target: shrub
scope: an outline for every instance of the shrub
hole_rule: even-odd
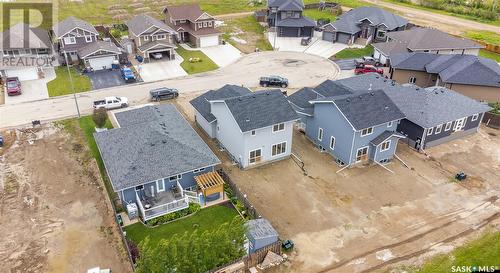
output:
[[[151,226],[155,226],[163,224],[174,220],[194,213],[201,209],[201,208],[200,204],[194,203],[189,203],[189,207],[185,209],[171,213],[157,217],[153,219],[147,221],[147,225]]]
[[[127,238],[126,240],[130,253],[133,263],[135,264],[138,259],[140,258],[139,249],[137,245],[134,241],[130,240]]]
[[[105,126],[107,119],[107,114],[106,109],[102,108],[100,109],[98,109],[94,110],[92,117],[92,119],[97,127],[98,128],[102,128]]]

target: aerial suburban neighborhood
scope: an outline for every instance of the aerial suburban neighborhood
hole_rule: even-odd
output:
[[[174,273],[388,272],[397,273],[498,272],[500,266],[500,6],[495,1],[407,0],[158,0],[44,0],[0,2],[0,58],[0,254],[1,272]]]

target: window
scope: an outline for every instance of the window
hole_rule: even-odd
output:
[[[373,133],[373,127],[368,128],[364,129],[361,131],[361,136],[364,136],[369,135]]]
[[[252,136],[255,136],[256,135],[256,131],[254,130],[252,130],[251,133]]]
[[[138,185],[140,186],[136,186],[135,189],[136,191],[143,190],[144,186],[142,185]]]
[[[334,150],[335,144],[335,137],[331,136],[330,145],[330,149]]]
[[[161,179],[156,181],[157,185],[157,191],[159,192],[163,192],[165,190],[163,180]]]
[[[182,174],[180,174],[178,175],[169,177],[169,181],[173,181],[178,180],[182,178]]]
[[[209,23],[208,21],[208,26],[211,27],[212,27],[212,21],[210,21]]]
[[[201,172],[205,170],[205,168],[199,168],[201,169],[197,169],[193,170],[193,173],[197,173]]]
[[[75,44],[76,42],[76,38],[74,37],[67,37],[65,38],[64,39],[64,44]]]
[[[368,146],[360,148],[357,151],[356,158],[356,162],[364,161],[368,159]]]
[[[257,149],[250,152],[249,161],[250,164],[254,164],[260,162],[261,160],[261,149]]]
[[[408,82],[412,84],[415,84],[416,82],[416,78],[414,77],[410,77]]]
[[[87,43],[92,42],[93,38],[92,40],[92,36],[85,36],[85,40]]]
[[[471,121],[476,121],[478,119],[479,115],[480,114],[474,114],[472,117]]]
[[[392,127],[393,125],[393,121],[387,123],[387,127]]]
[[[445,127],[445,131],[446,131],[450,130],[452,123],[453,122],[447,122]]]
[[[203,27],[207,27],[208,22],[207,24],[206,20],[204,23],[203,21]]]
[[[198,23],[197,26],[198,24],[198,28],[202,28],[202,23]]]
[[[431,135],[433,132],[433,128],[429,128],[427,132],[427,135]]]
[[[156,36],[157,41],[158,40],[162,40],[166,39],[166,35],[164,34],[160,34]]]
[[[144,40],[147,41],[149,40],[149,36],[144,36]]]
[[[380,151],[382,152],[388,150],[389,150],[391,141],[389,140],[387,141],[386,141],[381,144]]]
[[[380,38],[384,38],[386,36],[386,32],[381,30],[377,31],[377,37]]]
[[[466,117],[456,120],[454,128],[454,131],[458,131],[462,130],[465,126],[466,121]]]
[[[321,141],[323,137],[323,130],[324,129],[320,128],[318,130],[318,140],[320,140]]]
[[[444,125],[441,124],[437,126],[435,132],[435,134],[437,134],[441,133],[442,129],[442,126]]]
[[[280,124],[275,124],[273,127],[273,132],[283,131],[284,129],[284,123],[278,123]]]
[[[272,156],[274,156],[278,155],[283,154],[286,152],[286,142],[281,142],[283,143],[276,144],[272,146]]]

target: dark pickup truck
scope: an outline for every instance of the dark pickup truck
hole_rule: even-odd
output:
[[[271,86],[278,86],[284,88],[288,87],[288,79],[278,76],[269,76],[267,77],[261,77],[260,80],[259,84],[264,87]]]

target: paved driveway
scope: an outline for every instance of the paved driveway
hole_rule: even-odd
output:
[[[90,79],[94,90],[99,89],[117,86],[121,85],[126,84],[125,80],[121,77],[121,74],[119,70],[100,70],[84,74],[87,75]]]
[[[309,45],[305,46],[301,45],[301,37],[275,37],[275,32],[268,32],[268,38],[269,42],[279,51],[285,51],[302,52],[310,54],[319,56],[325,58],[329,58],[337,53],[342,50],[349,47],[363,47],[358,45],[347,46],[346,44],[329,42],[321,39],[322,33],[315,31],[314,35]]]
[[[47,82],[48,82],[56,78],[54,68],[44,68],[45,77],[41,79],[33,80],[21,81],[22,94],[17,96],[5,96],[5,104],[13,104],[25,102],[41,100],[49,98],[47,86]]]
[[[92,113],[92,101],[104,97],[119,94],[128,98],[131,105],[139,105],[149,102],[148,93],[150,89],[166,86],[179,89],[181,94],[204,91],[221,87],[225,84],[235,84],[253,88],[258,88],[258,78],[264,74],[273,73],[290,79],[290,88],[296,89],[308,86],[315,86],[327,79],[335,79],[338,75],[337,66],[332,62],[321,57],[307,54],[291,52],[268,52],[249,53],[232,64],[217,70],[159,82],[127,85],[76,94],[82,115]],[[66,95],[30,103],[25,103],[13,105],[0,105],[0,128],[10,127],[28,124],[35,119],[45,121],[68,118],[76,115],[75,103],[72,95]]]
[[[180,65],[184,59],[180,55],[176,54],[176,60],[153,60],[149,63],[146,63],[135,66],[136,69],[139,73],[144,82],[149,82],[174,78],[188,75],[184,69]]]
[[[232,63],[241,58],[243,54],[236,48],[227,42],[225,45],[221,45],[201,48],[199,49],[220,67],[224,67]]]
[[[355,69],[355,64],[354,60],[356,59],[344,59],[340,60],[336,60],[335,63],[339,66],[341,70],[350,70]]]

